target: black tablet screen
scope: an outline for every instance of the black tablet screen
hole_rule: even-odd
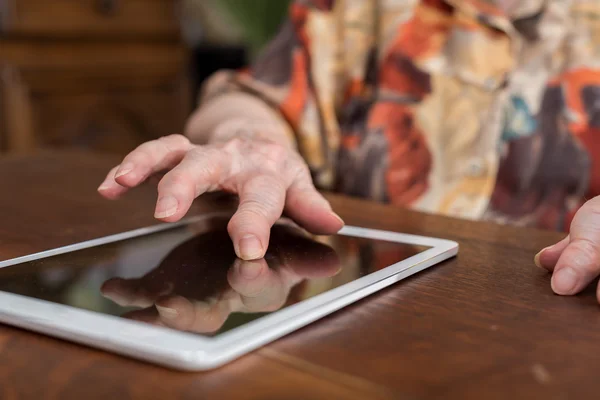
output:
[[[0,269],[0,290],[121,317],[205,335],[215,335],[319,294],[424,251],[425,247],[338,235],[323,237],[314,237],[288,224],[278,224],[272,229],[269,249],[265,258],[257,261],[245,262],[237,259],[226,229],[226,219],[215,218],[144,236],[7,267]]]

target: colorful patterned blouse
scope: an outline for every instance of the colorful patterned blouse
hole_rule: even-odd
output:
[[[322,188],[433,213],[551,229],[567,229],[573,214],[586,198],[600,193],[600,106],[600,0],[297,0],[291,5],[289,17],[280,32],[250,68],[217,76],[207,87],[206,99],[228,91],[242,91],[254,94],[268,104],[287,122],[299,149],[314,174],[315,183]]]

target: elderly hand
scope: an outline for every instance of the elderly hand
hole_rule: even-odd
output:
[[[213,333],[221,328],[232,312],[255,313],[276,311],[285,305],[292,289],[305,279],[324,278],[333,276],[341,270],[340,259],[331,247],[314,240],[296,228],[277,223],[273,228],[273,239],[264,259],[248,261],[237,259],[233,253],[231,244],[224,229],[219,229],[197,236],[178,246],[161,262],[159,266],[142,277],[133,279],[114,278],[105,282],[101,289],[103,295],[121,306],[140,308],[124,315],[124,317],[161,326],[165,326],[180,330],[201,333]]]
[[[554,245],[542,250],[535,258],[535,264],[552,272],[552,288],[555,293],[561,295],[572,295],[581,291],[593,281],[600,273],[600,197],[596,197],[585,204],[576,214],[572,222],[569,235],[561,241]],[[600,285],[597,291],[597,296],[600,302]]]
[[[120,165],[112,169],[98,190],[106,198],[115,199],[131,188],[139,185],[151,176],[165,170],[169,170],[158,183],[158,198],[155,211],[155,217],[166,222],[173,222],[182,218],[189,209],[194,199],[205,192],[224,191],[237,194],[240,200],[238,209],[227,227],[238,257],[245,260],[259,259],[263,257],[268,246],[271,227],[284,211],[298,224],[315,234],[334,234],[343,227],[343,221],[332,210],[326,199],[316,191],[308,168],[298,153],[292,148],[266,139],[234,137],[215,144],[205,145],[194,145],[183,135],[173,135],[145,143],[126,156]]]

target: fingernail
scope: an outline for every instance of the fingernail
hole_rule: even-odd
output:
[[[156,305],[157,310],[161,316],[167,319],[173,319],[178,317],[179,313],[174,309],[160,306]]]
[[[130,163],[126,163],[126,164],[121,165],[115,174],[115,178],[118,178],[122,176],[127,174],[132,171],[134,166]]]
[[[334,212],[332,212],[332,215],[337,219],[340,224],[344,226],[345,224],[344,220],[336,213]]]
[[[155,218],[161,219],[169,217],[173,215],[177,212],[178,205],[178,201],[172,196],[165,196],[158,200],[156,209],[155,214]]]
[[[575,271],[571,268],[562,268],[554,273],[551,284],[553,290],[558,294],[570,294],[575,288],[578,282],[578,277]]]
[[[541,254],[546,250],[544,249],[543,249],[535,255],[534,260],[534,264],[539,268],[544,269],[540,262],[540,258]]]
[[[240,243],[239,242],[240,258],[246,260],[250,260],[259,258],[262,256],[263,252],[262,244],[255,235],[248,235],[241,238]]]
[[[239,271],[242,276],[247,279],[251,280],[257,278],[261,273],[263,266],[261,262],[241,262],[239,266]]]
[[[534,262],[536,266],[542,269],[546,269],[541,265],[540,259],[541,255],[547,250],[555,246],[553,245],[549,246],[544,248],[536,254],[534,258]]]
[[[102,191],[106,190],[110,188],[110,184],[108,183],[102,183],[98,188],[97,190],[100,191]]]

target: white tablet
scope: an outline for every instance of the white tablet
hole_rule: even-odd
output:
[[[335,236],[314,237],[283,220],[273,227],[268,253],[262,261],[244,262],[236,258],[226,229],[227,217],[222,215],[208,215],[172,224],[164,224],[82,243],[0,263],[0,322],[181,370],[203,370],[218,367],[364,297],[457,254],[458,244],[452,241],[348,226]]]

